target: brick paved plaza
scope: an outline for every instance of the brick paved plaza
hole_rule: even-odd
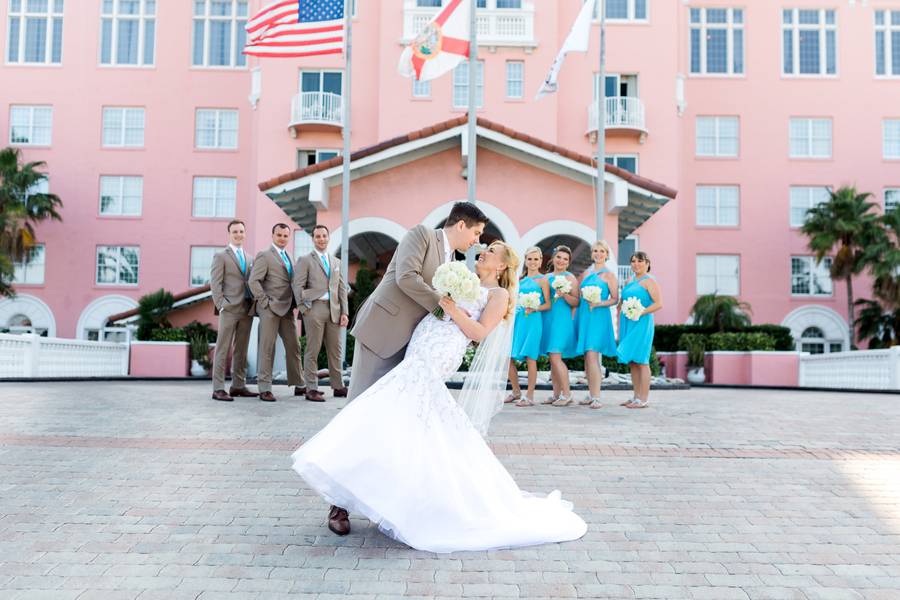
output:
[[[495,421],[490,441],[523,489],[545,492],[559,487],[589,524],[588,535],[576,542],[513,550],[436,555],[411,550],[384,537],[366,521],[352,516],[353,534],[339,539],[325,529],[326,507],[290,469],[290,451],[326,423],[344,402],[314,404],[287,396],[288,387],[276,387],[276,405],[245,399],[223,404],[209,400],[209,383],[0,383],[0,599],[222,599],[442,597],[883,599],[900,599],[900,396],[714,389],[652,393],[652,407],[641,412],[617,407],[627,392],[608,392],[606,409],[536,407],[504,410]]]

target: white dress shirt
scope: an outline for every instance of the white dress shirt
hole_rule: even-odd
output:
[[[247,259],[246,253],[244,253],[242,248],[229,243],[228,247],[232,250],[240,265],[240,254],[243,253],[245,268],[249,266]]]
[[[454,256],[454,251],[450,245],[446,231],[442,231],[442,237],[444,249],[444,263],[451,262]]]

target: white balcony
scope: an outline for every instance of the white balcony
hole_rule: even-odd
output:
[[[477,40],[479,46],[523,47],[530,49],[536,47],[537,43],[534,34],[534,24],[535,10],[533,2],[522,1],[522,8],[507,9],[487,8],[477,9]],[[417,7],[415,0],[404,0],[403,44],[406,44],[413,40],[426,25],[441,9],[428,7]]]
[[[641,143],[645,140],[647,133],[645,125],[645,113],[642,101],[636,97],[607,97],[605,107],[605,130],[610,131],[615,130],[635,132],[639,134]],[[598,117],[597,104],[593,101],[588,107],[588,124],[587,133],[590,137],[592,143],[596,141]]]
[[[343,124],[343,99],[341,95],[327,92],[302,92],[292,97],[291,118],[289,127],[294,138],[301,128],[311,130],[329,130],[335,128],[341,128]]]

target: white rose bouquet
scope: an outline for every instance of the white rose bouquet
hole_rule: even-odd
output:
[[[645,309],[640,300],[634,296],[625,300],[622,304],[622,310],[624,315],[629,319],[636,322],[642,315]]]
[[[560,298],[563,294],[567,294],[571,292],[572,286],[571,281],[565,276],[558,276],[552,281],[552,286],[555,291],[556,298]]]
[[[593,304],[599,304],[602,300],[602,289],[598,286],[586,286],[581,289],[582,297],[592,306],[589,306],[590,310],[594,308]]]
[[[540,296],[540,292],[525,292],[518,294],[518,305],[528,310],[535,311],[541,306]]]
[[[465,263],[460,261],[452,261],[440,265],[435,272],[432,281],[433,286],[439,293],[450,297],[456,302],[472,302],[478,299],[480,288],[480,281],[477,275],[468,269]],[[439,306],[433,313],[438,318],[444,318],[444,310]]]

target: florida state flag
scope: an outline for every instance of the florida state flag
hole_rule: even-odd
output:
[[[401,75],[423,81],[432,80],[455,68],[461,61],[469,56],[469,40],[470,0],[451,0],[425,27],[404,50],[400,58],[398,69]]]

